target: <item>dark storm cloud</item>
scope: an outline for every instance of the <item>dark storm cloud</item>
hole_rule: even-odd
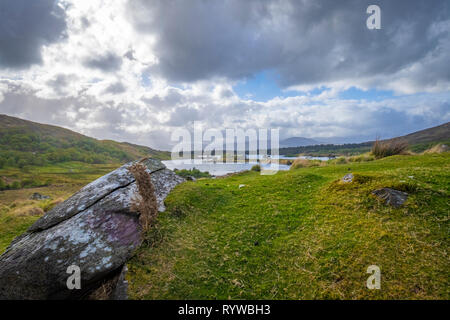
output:
[[[55,0],[41,0],[37,1],[21,0],[2,0],[0,3],[0,68],[25,68],[33,64],[38,64],[42,62],[41,51],[42,46],[58,41],[63,37],[66,29],[65,14],[63,10],[57,6]]]
[[[105,72],[111,72],[115,71],[121,67],[122,61],[121,57],[120,57],[113,53],[108,53],[106,54],[101,56],[93,57],[86,58],[83,64],[87,67],[90,68],[94,69],[98,69]]]
[[[130,0],[130,10],[136,30],[155,35],[157,40],[154,48],[160,62],[154,69],[170,80],[187,82],[218,77],[234,79],[249,76],[262,70],[272,69],[278,71],[281,85],[312,84],[331,81],[372,77],[379,75],[391,75],[407,68],[418,62],[411,74],[416,82],[424,81],[422,76],[426,74],[428,80],[449,82],[450,73],[441,67],[450,63],[449,53],[450,4],[447,0],[425,1],[387,1],[357,0],[337,1],[333,0],[287,1],[242,1],[238,0],[224,1],[140,0]],[[381,30],[370,30],[366,28],[367,8],[371,3],[381,6]]]

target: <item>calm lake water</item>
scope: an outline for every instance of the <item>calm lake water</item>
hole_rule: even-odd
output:
[[[195,162],[194,160],[172,160],[162,161],[166,166],[167,168],[172,170],[177,169],[181,170],[186,168],[187,170],[195,168],[203,172],[208,172],[212,175],[219,176],[231,173],[239,172],[251,169],[254,165],[260,164],[264,169],[270,169],[270,164],[265,165],[251,160],[256,160],[256,157],[250,157],[250,162],[246,163],[224,163],[208,161],[199,161]],[[313,159],[325,161],[329,159],[328,157],[300,157],[300,158],[313,160]],[[289,170],[290,166],[288,165],[278,164],[278,170]],[[278,156],[277,159],[295,160],[295,157],[290,157]]]

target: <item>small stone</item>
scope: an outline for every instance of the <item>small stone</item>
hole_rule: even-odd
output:
[[[348,173],[350,174],[347,174],[343,177],[341,181],[345,183],[349,183],[353,181],[354,175],[352,173]]]
[[[400,207],[407,199],[409,195],[405,192],[389,188],[383,188],[375,190],[371,192],[380,199],[384,201],[386,205],[390,205],[396,208]]]
[[[245,187],[245,184],[240,184],[239,187],[240,190],[242,188]]]

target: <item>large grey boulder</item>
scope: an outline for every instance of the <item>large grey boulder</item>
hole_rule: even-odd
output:
[[[26,233],[15,239],[0,258],[0,299],[52,299],[85,298],[97,289],[109,279],[117,279],[122,272],[124,265],[141,242],[141,227],[138,213],[131,210],[132,199],[138,191],[134,176],[127,169],[130,163],[102,177],[86,186],[64,202],[58,205],[33,224]],[[164,210],[163,201],[170,191],[184,179],[167,169],[159,160],[147,159],[142,162],[151,176],[160,211]],[[79,266],[81,273],[81,289],[67,289],[67,278],[72,275],[67,273],[68,266]]]

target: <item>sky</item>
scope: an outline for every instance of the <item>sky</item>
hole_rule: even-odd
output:
[[[279,128],[281,138],[300,136],[328,142],[359,142],[402,135],[450,121],[450,4],[449,0],[397,1],[333,0],[114,0],[1,0],[0,5],[0,113],[38,122],[61,126],[96,138],[130,142],[166,150],[170,149],[172,132],[180,128],[191,129],[194,121],[201,123],[205,129],[249,128]],[[374,3],[381,8],[381,29],[368,29],[366,8]]]

